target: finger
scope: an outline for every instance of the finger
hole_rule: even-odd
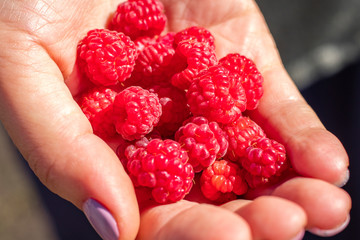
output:
[[[342,189],[321,180],[304,178],[294,178],[282,184],[274,191],[272,195],[284,198],[294,202],[303,208],[306,213],[308,219],[307,228],[321,230],[326,233],[337,233],[331,230],[341,230],[344,228],[344,224],[348,221],[349,212],[351,207],[351,200],[348,194]],[[342,226],[342,229],[338,228]]]
[[[241,218],[235,214],[225,209],[211,205],[205,204],[198,204],[186,201],[182,201],[177,203],[154,207],[142,213],[141,220],[141,225],[138,238],[141,239],[170,239],[174,240],[179,239],[197,240],[206,239],[245,239],[252,239],[248,224]]]
[[[243,38],[242,47],[242,53],[253,59],[257,65],[264,78],[264,94],[260,102],[258,109],[249,113],[252,118],[264,128],[266,133],[271,137],[283,143],[288,151],[288,155],[295,170],[300,174],[304,176],[319,178],[335,184],[342,185],[348,179],[348,157],[344,148],[341,143],[334,135],[327,131],[318,118],[316,114],[306,102],[301,95],[284,68],[272,37],[260,12],[254,1],[250,1],[254,4],[246,10],[248,14],[244,16],[244,21],[248,22],[247,29],[249,36]]]
[[[89,123],[73,99],[64,82],[62,74],[58,67],[50,58],[42,47],[30,40],[28,35],[13,33],[8,34],[8,46],[0,46],[3,50],[0,55],[0,107],[1,111],[0,118],[15,143],[39,179],[51,190],[84,211],[95,228],[104,239],[114,239],[120,235],[121,239],[131,239],[135,237],[139,226],[139,214],[133,187],[120,162],[113,151],[101,140],[93,134]]]
[[[287,150],[287,154],[295,171],[304,176],[318,178],[341,186],[348,178],[348,156],[342,144],[333,134],[326,130],[314,112],[301,96],[286,74],[276,69],[272,69],[264,72],[264,95],[257,110],[251,113],[251,117],[260,125],[264,128],[265,132],[271,137],[284,144]]]
[[[272,239],[276,240],[299,239],[304,235],[304,229],[306,225],[306,215],[302,208],[296,204],[287,200],[276,197],[268,196],[264,196],[255,199],[254,201],[245,203],[241,200],[234,201],[227,203],[224,207],[232,210],[248,222],[252,232],[253,239]]]

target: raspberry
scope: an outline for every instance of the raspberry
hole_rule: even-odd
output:
[[[159,36],[157,41],[162,43],[169,47],[176,49],[173,46],[174,41],[174,37],[176,33],[174,32],[169,32],[162,36]]]
[[[233,200],[244,194],[250,189],[266,187],[286,178],[294,176],[283,145],[267,137],[262,128],[249,118],[246,111],[256,109],[263,94],[263,78],[253,61],[237,53],[231,53],[218,60],[216,54],[215,38],[209,30],[200,26],[192,26],[177,32],[170,32],[163,34],[167,23],[164,6],[161,0],[122,0],[109,20],[108,29],[93,29],[78,43],[76,63],[79,71],[78,78],[69,87],[76,101],[91,124],[94,133],[103,139],[108,146],[114,151],[133,183],[140,211],[158,204],[172,203],[182,200],[189,193],[186,200],[217,204]]]
[[[114,85],[120,82],[122,82],[129,78],[134,67],[137,55],[137,51],[134,44],[130,39],[130,38],[121,33],[104,29],[96,29],[88,32],[87,36],[82,39],[79,44],[77,49],[78,53],[79,66],[86,74],[93,83],[97,85],[108,86]]]
[[[116,97],[114,101],[113,110],[113,116],[115,124],[116,130],[124,139],[129,140],[139,139],[147,134],[152,131],[154,126],[159,122],[160,117],[162,113],[161,105],[157,96],[149,91],[136,86],[132,86],[125,89],[119,93]]]
[[[117,94],[114,90],[107,88],[94,88],[87,92],[83,93],[81,97],[77,101],[79,105],[83,112],[90,122],[92,126],[94,134],[95,134],[102,138],[106,138],[114,136],[116,133],[114,125],[112,119],[112,115],[113,103],[115,98]]]
[[[188,151],[189,158],[189,162],[193,167],[195,172],[199,172],[205,168],[209,166],[217,159],[225,155],[227,149],[228,143],[225,134],[216,122],[208,122],[207,118],[201,117],[194,117],[186,121],[183,126],[179,128],[175,135],[175,140],[182,144],[182,147]]]
[[[236,199],[238,195],[242,195],[246,193],[248,189],[247,183],[243,177],[241,170],[239,166],[233,163],[226,160],[220,160],[215,162],[203,171],[200,179],[201,189],[204,196],[210,200],[222,203],[227,201]]]
[[[268,178],[261,176],[257,176],[253,175],[245,170],[243,170],[243,175],[249,187],[249,188],[253,189],[266,186],[267,185],[274,181],[274,177]]]
[[[136,61],[135,67],[131,77],[129,83],[139,85],[143,87],[146,87],[152,84],[163,82],[167,82],[168,84],[170,78],[173,74],[170,70],[169,65],[175,53],[174,49],[169,47],[165,44],[160,42],[155,42],[157,43],[150,44],[144,47],[144,48],[139,55]]]
[[[174,37],[174,44],[175,48],[181,41],[188,40],[194,40],[200,42],[204,42],[208,43],[213,50],[215,50],[215,40],[213,35],[206,29],[202,27],[197,26],[193,26],[176,33]]]
[[[229,145],[227,156],[230,160],[237,161],[241,157],[246,155],[246,149],[255,141],[261,138],[265,137],[265,134],[261,127],[249,118],[247,117],[240,117],[234,122],[230,124],[224,126],[223,128],[226,133],[228,137]]]
[[[162,107],[162,114],[159,122],[156,128],[160,133],[164,137],[173,137],[175,133],[186,119],[190,116],[190,111],[188,107],[185,103],[186,103],[186,99],[185,92],[171,85],[165,86],[155,85],[149,88],[150,92],[157,94],[160,103]]]
[[[226,124],[234,121],[241,116],[246,107],[246,99],[245,92],[238,78],[236,78],[225,68],[219,65],[217,65],[205,70],[196,77],[189,87],[187,94],[188,103],[190,107],[190,111],[195,115],[201,115],[206,117],[211,121],[215,121]]]
[[[152,132],[146,135],[146,136],[136,140],[130,141],[128,141],[119,136],[116,140],[117,145],[115,149],[114,149],[119,159],[125,168],[126,170],[127,163],[127,159],[125,155],[125,151],[128,147],[130,149],[126,150],[129,152],[134,151],[138,148],[143,147],[143,148],[147,146],[149,142],[153,139],[161,139],[161,138],[160,134],[156,131],[152,131]]]
[[[148,45],[151,45],[157,43],[161,43],[170,48],[174,48],[173,45],[175,33],[174,32],[170,32],[162,36],[148,37],[140,37],[134,40],[135,45],[138,51],[140,52],[145,49]]]
[[[143,51],[147,46],[153,44],[157,42],[157,39],[153,37],[140,37],[138,38],[134,40],[133,39],[136,48],[139,52]]]
[[[217,159],[219,159],[225,156],[228,150],[229,145],[228,138],[227,134],[224,132],[217,122],[209,122],[209,126],[210,128],[213,132],[217,140],[220,147],[220,149],[217,155]]]
[[[128,36],[132,39],[135,39],[139,37],[144,36],[152,37],[160,34],[164,30],[166,23],[167,19],[164,13],[164,6],[160,1],[156,0],[128,0],[118,5],[117,9],[112,19],[110,28],[119,32],[122,32]]]
[[[124,139],[119,135],[116,135],[116,137],[109,139],[107,139],[106,143],[111,147],[116,154],[123,166],[126,171],[127,158],[126,160],[125,154],[125,150],[131,143],[131,142]]]
[[[182,149],[179,143],[169,139],[165,140],[157,139],[153,139],[148,143],[146,147],[140,147],[135,150],[128,148],[126,150],[126,155],[128,160],[127,167],[130,176],[133,181],[135,187],[146,187],[151,189],[152,196],[157,203],[167,203],[179,201],[184,198],[186,194],[188,194],[192,187],[193,183],[194,174],[192,166],[188,162],[188,156],[185,150]]]
[[[171,83],[175,86],[181,89],[188,89],[195,76],[202,71],[207,69],[211,66],[217,65],[217,60],[215,52],[208,43],[204,42],[198,42],[195,40],[184,40],[177,45],[171,66],[176,73],[171,77]]]
[[[240,158],[240,162],[243,167],[251,176],[247,177],[252,180],[250,185],[254,185],[258,186],[262,183],[267,183],[271,177],[275,176],[279,176],[288,166],[285,149],[283,145],[269,138],[264,137],[253,142],[250,146],[246,148],[246,155]]]
[[[225,67],[230,70],[230,72],[240,78],[246,93],[247,103],[247,109],[250,110],[257,108],[259,101],[263,94],[263,87],[262,85],[264,80],[261,74],[258,70],[255,64],[249,59],[237,53],[229,54],[221,59],[220,58],[219,63]]]

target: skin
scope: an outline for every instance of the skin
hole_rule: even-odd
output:
[[[334,135],[327,131],[297,90],[284,68],[271,35],[261,13],[252,0],[230,0],[222,1],[200,0],[195,1],[171,0],[163,1],[168,18],[167,31],[177,31],[192,25],[200,25],[209,29],[215,35],[218,58],[236,51],[254,60],[265,79],[264,85],[265,93],[257,110],[250,112],[250,116],[263,127],[269,136],[284,144],[287,149],[290,161],[299,177],[294,177],[277,186],[250,194],[248,197],[266,195],[252,200],[237,200],[221,206],[215,206],[200,202],[196,197],[173,204],[149,208],[140,213],[131,182],[116,156],[109,146],[93,134],[89,123],[73,99],[80,90],[75,69],[76,47],[79,40],[91,29],[105,27],[109,18],[119,2],[107,0],[27,0],[4,0],[0,5],[0,119],[11,137],[39,179],[52,191],[81,209],[86,199],[93,198],[105,205],[117,221],[121,239],[164,239],[177,236],[181,239],[289,239],[307,228],[331,229],[343,224],[351,207],[351,200],[346,192],[335,186],[345,181],[348,164],[348,157],[342,145]]]

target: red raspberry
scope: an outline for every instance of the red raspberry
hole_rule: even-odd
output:
[[[128,36],[132,39],[135,39],[139,37],[144,36],[152,37],[160,34],[164,30],[166,23],[167,19],[164,13],[164,6],[160,1],[156,0],[128,0],[118,5],[117,9],[112,19],[110,28],[119,32],[122,32]]]
[[[107,88],[96,88],[84,93],[77,101],[79,105],[83,112],[90,122],[92,126],[94,134],[98,135],[102,138],[106,138],[114,136],[116,133],[114,125],[112,119],[112,115],[113,103],[115,98],[117,94],[114,90]]]
[[[215,50],[215,39],[213,35],[206,29],[202,27],[197,26],[193,26],[176,33],[174,37],[174,44],[175,48],[181,41],[188,40],[194,40],[200,42],[204,42],[208,43],[213,50]]]
[[[246,107],[246,99],[245,92],[239,80],[229,73],[227,69],[219,65],[217,65],[205,70],[196,77],[189,87],[187,94],[188,103],[190,107],[190,111],[195,115],[201,115],[206,117],[211,121],[215,121],[226,124],[234,121],[241,116]]]
[[[182,149],[179,143],[169,139],[165,140],[153,139],[144,147],[137,148],[135,151],[126,149],[126,155],[128,159],[127,168],[135,186],[136,187],[144,187],[151,188],[152,196],[157,203],[167,203],[179,201],[185,197],[189,192],[192,187],[193,183],[194,174],[192,166],[188,162],[188,156],[185,150]]]
[[[186,121],[183,126],[179,128],[175,135],[175,140],[182,144],[182,147],[188,151],[189,158],[189,162],[193,167],[195,172],[199,172],[205,168],[211,165],[215,160],[224,156],[227,150],[228,144],[225,134],[216,122],[209,122],[206,118],[202,117],[194,117]]]
[[[198,42],[195,40],[184,40],[177,45],[171,66],[174,70],[177,73],[171,77],[171,83],[175,86],[181,89],[188,89],[195,76],[204,70],[208,69],[209,67],[217,64],[217,60],[215,52],[208,43],[202,42]]]
[[[161,43],[170,48],[174,48],[173,46],[175,33],[173,32],[169,32],[166,34],[161,36],[149,37],[140,37],[134,40],[135,45],[138,51],[140,52],[145,49],[148,45],[151,45],[157,43]]]
[[[289,167],[286,156],[286,152],[284,146],[274,140],[264,137],[253,142],[250,146],[246,148],[246,155],[240,158],[240,162],[243,167],[251,176],[247,176],[247,179],[251,179],[250,186],[258,186],[264,183],[269,182],[269,178],[274,176],[278,176],[285,170]]]
[[[238,195],[242,195],[246,193],[248,189],[247,183],[243,177],[241,170],[239,166],[233,163],[226,160],[220,160],[215,162],[203,171],[200,179],[201,189],[204,196],[210,200],[222,203],[227,201],[236,199]]]
[[[219,153],[217,155],[217,159],[219,159],[225,156],[228,150],[229,144],[227,135],[219,125],[218,123],[213,121],[214,122],[209,122],[209,126],[210,128],[213,132],[217,140],[220,147]]]
[[[134,85],[138,85],[144,87],[154,84],[164,82],[169,83],[170,79],[173,74],[169,66],[174,55],[175,51],[172,47],[168,47],[167,45],[160,42],[155,42],[157,43],[150,44],[144,47],[144,48],[139,55],[136,61],[135,67],[131,77],[128,82]]]
[[[173,45],[174,41],[174,37],[176,33],[174,32],[169,32],[164,35],[160,36],[159,36],[157,41],[162,43],[169,47],[174,48]]]
[[[134,44],[130,39],[130,38],[121,33],[104,29],[96,29],[88,32],[87,36],[81,40],[77,48],[78,54],[79,65],[93,83],[97,85],[109,86],[117,84],[118,82],[122,82],[129,78],[134,67],[137,56],[137,51]]]
[[[245,170],[243,170],[243,175],[249,187],[249,188],[254,189],[266,186],[273,182],[277,180],[273,178],[275,177],[268,178],[261,176],[257,176],[253,175]]]
[[[127,163],[127,159],[125,155],[125,151],[128,147],[128,153],[130,153],[140,147],[145,148],[152,139],[161,139],[160,135],[157,131],[153,131],[147,135],[146,136],[136,140],[130,141],[128,141],[124,139],[120,136],[115,139],[117,145],[114,150],[118,157],[121,162],[125,168],[126,170]]]
[[[119,135],[117,135],[114,137],[106,140],[106,142],[112,149],[115,152],[123,166],[126,171],[127,158],[126,160],[125,154],[125,150],[131,143],[131,142],[124,139]]]
[[[264,80],[261,74],[258,70],[255,64],[249,59],[237,53],[229,54],[221,59],[220,59],[218,63],[229,69],[232,74],[234,74],[241,79],[241,82],[245,90],[247,99],[247,109],[250,110],[257,108],[259,101],[263,94],[263,87],[262,85]]]
[[[149,88],[150,92],[157,94],[160,103],[162,107],[162,114],[159,122],[156,129],[160,132],[161,136],[170,138],[174,136],[175,132],[180,128],[182,124],[190,115],[190,111],[188,107],[185,103],[186,103],[186,99],[185,92],[171,85],[165,86],[156,85]]]
[[[139,139],[147,134],[152,131],[153,127],[159,122],[160,117],[162,113],[161,105],[157,96],[149,91],[136,86],[132,86],[125,89],[119,93],[116,97],[114,101],[113,112],[113,116],[115,124],[116,130],[124,139],[129,140]]]
[[[265,134],[261,127],[249,118],[247,117],[240,117],[234,122],[230,124],[224,126],[223,128],[226,133],[228,137],[229,144],[229,148],[227,154],[228,158],[233,161],[237,161],[241,157],[246,155],[246,150],[253,142],[265,137]]]

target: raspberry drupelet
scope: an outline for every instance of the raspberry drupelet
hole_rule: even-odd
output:
[[[115,125],[116,131],[125,139],[130,141],[135,139],[139,139],[152,131],[153,129],[158,123],[162,113],[162,108],[158,98],[155,94],[149,92],[149,91],[137,86],[133,86],[125,89],[120,92],[116,97],[114,101],[113,108],[113,118]]]
[[[117,9],[114,14],[110,25],[110,29],[122,32],[127,35],[133,40],[139,37],[145,36],[152,37],[160,34],[164,30],[166,23],[167,19],[164,11],[164,7],[162,3],[158,0],[128,0],[118,5]]]
[[[246,193],[248,189],[247,183],[242,175],[241,168],[237,165],[229,161],[225,160],[220,160],[214,162],[211,166],[207,167],[202,173],[200,180],[201,190],[204,196],[208,199],[216,202],[221,203],[236,199],[238,195],[242,195]]]
[[[144,147],[135,148],[128,147],[125,153],[128,161],[127,164],[127,169],[135,187],[143,187],[150,188],[153,199],[160,204],[167,203],[176,202],[184,198],[192,188],[194,176],[194,172],[192,167],[188,162],[188,156],[186,151],[182,148],[178,142],[168,139],[164,140],[158,139],[153,139]]]
[[[129,37],[121,33],[104,29],[95,29],[88,32],[86,36],[79,42],[77,50],[78,58],[78,65],[81,71],[85,72],[90,81],[99,86],[111,86],[124,81],[129,78],[133,70],[138,53],[134,44]]]
[[[211,121],[216,121],[220,123],[227,124],[236,120],[241,116],[246,107],[246,99],[245,92],[241,84],[240,80],[233,75],[225,68],[219,65],[217,65],[205,70],[196,77],[189,87],[187,94],[188,103],[190,110],[194,115],[207,117]]]
[[[219,65],[220,64],[229,69],[231,73],[235,75],[241,79],[241,83],[246,92],[247,104],[247,109],[250,110],[257,108],[259,101],[262,96],[264,91],[263,88],[263,82],[264,80],[253,61],[246,57],[237,53],[233,53],[227,55],[219,60]]]

